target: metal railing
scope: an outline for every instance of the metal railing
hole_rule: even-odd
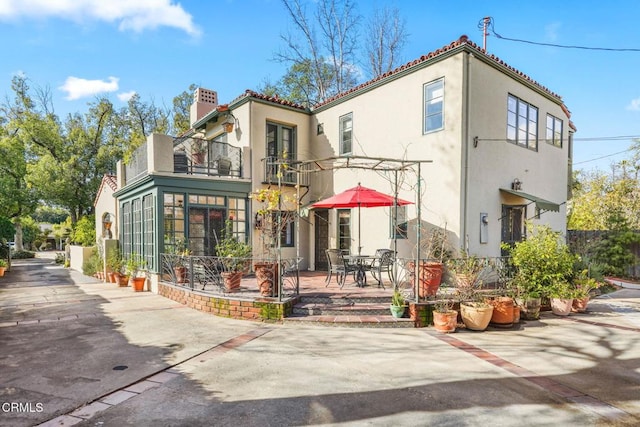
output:
[[[190,137],[184,137],[174,139],[174,173],[181,173],[198,175],[240,177],[242,176],[242,149],[225,142],[208,140]]]
[[[495,290],[504,290],[515,272],[514,268],[511,262],[511,257],[485,257],[477,259],[482,266],[482,268],[472,285],[478,289]],[[412,258],[396,258],[393,269],[392,278],[394,286],[401,290],[405,297],[409,299],[415,299],[415,264],[416,260]],[[447,264],[450,266],[466,262],[464,258],[455,258],[449,260],[443,265],[441,287],[445,288],[457,288],[457,283],[456,275],[447,268]],[[440,262],[438,260],[430,259],[420,259],[419,264],[427,263]]]
[[[161,281],[163,282],[214,295],[239,295],[244,298],[261,298],[265,296],[278,297],[292,297],[299,294],[299,270],[300,258],[293,258],[281,259],[280,268],[265,278],[260,279],[269,281],[269,287],[274,291],[269,295],[261,293],[255,278],[254,266],[259,263],[268,263],[274,266],[277,264],[275,260],[265,259],[181,255],[164,253],[160,255],[162,260]],[[238,266],[242,266],[243,274],[242,284],[237,291],[229,292],[225,287],[223,275],[238,268]],[[278,280],[281,280],[281,293],[278,289]]]
[[[277,184],[294,185],[298,184],[298,178],[300,186],[309,186],[309,174],[297,169],[300,167],[299,162],[272,156],[271,157],[262,158],[263,174],[263,182],[269,184]]]
[[[133,182],[146,176],[148,168],[147,157],[147,145],[145,142],[132,153],[130,160],[125,164],[125,183],[128,184]]]

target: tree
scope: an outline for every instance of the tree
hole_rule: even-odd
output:
[[[325,101],[329,98],[354,86],[358,81],[360,74],[358,63],[368,63],[370,68],[369,73],[374,77],[392,69],[396,66],[401,51],[406,41],[405,22],[400,18],[398,9],[385,8],[380,11],[376,10],[365,29],[365,45],[359,47],[358,42],[362,21],[354,3],[350,0],[328,0],[314,3],[315,9],[311,16],[307,10],[307,3],[303,0],[281,0],[291,20],[292,30],[282,35],[284,46],[275,56],[276,60],[288,64],[288,68],[283,78],[277,84],[265,86],[268,92],[279,94],[283,98],[309,106]]]
[[[400,16],[399,9],[384,7],[383,9],[375,10],[373,14],[370,18],[367,27],[365,49],[369,67],[369,73],[372,78],[383,74],[394,69],[398,64],[399,56],[407,40],[408,36],[405,29],[405,22]]]
[[[192,83],[187,90],[173,98],[173,130],[175,135],[179,135],[190,129],[191,125],[190,120],[190,108],[193,101],[193,95],[198,86]]]

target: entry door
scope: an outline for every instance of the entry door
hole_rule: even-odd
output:
[[[211,208],[191,207],[189,210],[189,246],[193,255],[215,255],[215,249],[217,242],[221,237],[221,233],[224,228],[224,219],[226,216],[226,210],[219,208]]]
[[[524,224],[525,222],[526,206],[522,205],[522,206],[502,205],[502,214],[501,218],[502,226],[501,241],[508,244],[512,247],[518,242],[522,241],[525,234]],[[505,256],[509,254],[503,250],[501,255]]]
[[[328,268],[328,264],[325,250],[329,248],[329,233],[328,218],[329,220],[328,210],[317,210],[313,211],[315,216],[315,267],[316,271],[327,270]]]

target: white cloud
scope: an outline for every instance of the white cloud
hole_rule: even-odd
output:
[[[69,76],[63,85],[58,88],[61,90],[67,92],[66,100],[74,100],[95,95],[106,92],[114,92],[118,90],[118,83],[119,79],[111,76],[106,80],[90,80]]]
[[[556,42],[558,39],[558,33],[562,25],[560,22],[554,22],[545,26],[545,40],[549,41],[550,42]]]
[[[128,102],[136,93],[136,91],[131,91],[127,92],[122,92],[118,94],[117,93],[117,97],[120,101],[124,102]]]
[[[135,32],[141,32],[147,29],[153,29],[165,26],[180,29],[193,36],[200,36],[200,29],[194,24],[192,15],[185,11],[179,3],[174,3],[174,0],[107,0],[0,0],[0,20],[5,20],[24,17],[31,18],[42,18],[55,17],[80,22],[91,20],[104,21],[111,23],[118,23],[119,30],[131,30]]]
[[[636,99],[631,100],[630,104],[627,106],[627,110],[636,111],[640,111],[640,98],[636,98]]]

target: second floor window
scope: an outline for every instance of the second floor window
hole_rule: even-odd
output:
[[[512,143],[537,151],[537,136],[538,114],[538,109],[526,102],[512,95],[508,95],[508,102],[507,125],[507,140]]]
[[[444,127],[443,109],[444,101],[444,79],[441,79],[424,85],[424,124],[423,133],[427,133],[443,129]]]
[[[563,121],[549,114],[547,114],[546,135],[546,142],[553,145],[558,147],[562,147],[562,145]]]
[[[279,124],[271,123],[267,123],[266,128],[266,165],[265,163],[266,181],[271,182],[277,180],[279,176],[286,182],[295,182],[295,175],[291,172],[287,172],[282,175],[280,167],[284,161],[291,161],[296,159],[296,137],[295,128]]]
[[[341,119],[339,124],[340,128],[340,155],[352,153],[352,113],[350,113],[339,118]]]

